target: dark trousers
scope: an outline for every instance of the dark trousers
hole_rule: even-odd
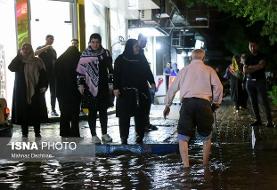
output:
[[[21,124],[22,131],[22,135],[27,136],[29,131],[29,126],[33,126],[34,128],[35,135],[40,135],[40,117],[39,119],[37,114],[36,116],[36,112],[40,111],[35,108],[37,106],[33,103],[31,104],[26,105],[26,109],[24,110],[23,117],[22,126]],[[40,102],[36,102],[37,104]]]
[[[210,135],[212,131],[213,122],[214,122],[213,114],[210,103],[208,100],[206,100],[198,98],[184,98],[182,102],[182,105],[179,113],[180,117],[178,123],[178,128],[177,126],[178,133],[186,136],[193,137],[195,133],[196,128],[198,130],[197,131],[201,136],[206,137]]]
[[[141,108],[140,106],[135,112],[134,118],[135,124],[135,129],[136,133],[139,138],[143,139],[145,130],[146,123],[149,123],[149,114],[146,114],[145,108]],[[127,141],[129,134],[130,123],[130,119],[131,117],[127,114],[121,114],[119,117],[119,124],[120,136],[122,140],[123,141]]]
[[[50,77],[49,78],[49,83],[50,91],[51,107],[51,111],[55,111],[56,101],[56,80],[54,76]]]
[[[245,108],[247,107],[247,93],[245,89],[243,89],[243,81],[238,78],[234,76],[231,76],[230,79],[230,83],[231,97],[233,101],[235,104],[236,108],[239,108],[241,106]]]
[[[65,102],[58,98],[60,110],[61,113],[60,118],[60,136],[65,137],[80,137],[79,126],[79,120],[80,106],[80,102]]]
[[[107,122],[108,118],[107,113],[107,109],[104,105],[103,107],[99,106],[98,110],[96,105],[89,105],[88,108],[89,112],[88,117],[88,122],[91,132],[92,136],[95,136],[96,134],[96,127],[97,111],[99,111],[99,116],[101,127],[102,135],[107,134]]]
[[[30,127],[26,124],[24,124],[20,127],[22,127],[22,135],[23,135],[27,136],[28,134],[28,130],[29,132],[28,127]],[[33,125],[34,129],[35,135],[40,135],[40,124],[38,123],[39,124],[35,124]]]
[[[147,112],[145,112],[145,118],[146,120],[145,123],[146,121],[145,126],[147,130],[150,126],[150,118],[151,104],[155,102],[154,101],[155,92],[154,92],[150,89],[149,88],[150,95],[149,99],[145,100],[146,101],[146,105],[145,106],[147,110]]]
[[[260,96],[263,106],[265,110],[266,116],[268,121],[270,122],[272,121],[271,110],[266,92],[266,81],[264,80],[259,80],[255,81],[251,80],[247,80],[246,84],[246,88],[251,102],[252,108],[256,118],[256,120],[261,121],[261,118],[259,112],[258,100],[258,96]]]

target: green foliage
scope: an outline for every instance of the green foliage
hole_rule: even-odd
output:
[[[262,28],[261,35],[264,36],[268,36],[268,37],[272,46],[274,44],[277,42],[277,1],[275,0],[182,0],[186,5],[190,7],[197,4],[202,3],[212,7],[215,7],[221,11],[230,13],[234,16],[247,18],[249,25],[251,25],[257,22],[262,21],[264,24]]]
[[[272,85],[272,90],[268,92],[270,97],[272,98],[272,101],[273,105],[277,105],[277,87],[275,84],[273,87]]]

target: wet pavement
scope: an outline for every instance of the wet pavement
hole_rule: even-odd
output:
[[[190,153],[191,168],[184,171],[179,154],[174,153],[172,154],[161,155],[145,154],[141,155],[133,154],[127,154],[104,156],[96,156],[94,161],[84,162],[60,162],[56,160],[51,160],[44,162],[23,162],[0,160],[0,188],[3,189],[277,189],[277,161],[277,152],[263,149],[252,150],[251,143],[252,129],[248,125],[254,120],[246,109],[238,112],[234,110],[230,100],[226,99],[220,109],[216,111],[217,125],[214,127],[212,153],[210,159],[210,166],[206,168],[202,166],[202,153],[201,146],[191,144],[189,151]],[[160,105],[153,105],[151,112],[151,123],[157,126],[158,130],[147,133],[143,143],[153,144],[160,143],[176,143],[176,126],[178,117],[179,105],[173,105],[168,119],[164,120],[162,114],[164,106]],[[108,132],[113,139],[113,143],[120,144],[118,125],[118,120],[113,113],[109,117]],[[55,123],[43,124],[41,131],[42,139],[52,137],[59,137],[59,123]],[[277,129],[265,129],[263,126],[260,131],[264,140],[268,142],[276,141]],[[86,142],[90,143],[91,137],[89,128],[86,121],[80,121],[80,128],[81,135]],[[21,131],[19,126],[15,126],[12,141],[21,137]],[[133,120],[130,132],[129,143],[134,144],[135,137],[134,133]],[[32,127],[31,127],[28,141],[35,139]],[[277,109],[273,108],[273,116],[275,123],[277,120]],[[97,121],[97,134],[101,138],[101,130]]]
[[[250,111],[247,109],[236,111],[233,106],[229,98],[225,98],[220,108],[216,112],[216,124],[213,129],[213,141],[221,140],[221,143],[251,143],[252,128],[248,125],[254,121]],[[177,143],[177,125],[179,114],[180,104],[171,105],[171,110],[167,119],[163,119],[163,113],[164,105],[152,105],[150,116],[151,124],[157,126],[158,130],[152,131],[145,134],[144,143],[148,144],[171,143]],[[113,144],[120,144],[119,130],[118,123],[118,119],[115,115],[114,109],[109,109],[108,126],[108,133],[113,139]],[[59,138],[59,123],[55,122],[59,118],[54,118],[50,118],[51,123],[42,124],[41,129],[41,134],[42,138]],[[86,120],[82,120],[79,125],[81,137],[88,143],[90,143],[91,133],[88,124]],[[261,127],[260,132],[264,139],[273,139],[277,134],[277,129],[266,129],[265,127]],[[135,144],[135,139],[134,122],[131,118],[131,124],[130,133],[128,141],[129,144]],[[12,140],[17,139],[21,137],[21,127],[15,125]],[[277,108],[273,107],[272,111],[273,117],[273,121],[277,121]],[[97,120],[97,134],[101,140],[101,129],[99,120]],[[33,128],[30,126],[29,133],[29,139],[33,141],[34,137]],[[265,122],[265,117],[262,113],[262,117]]]

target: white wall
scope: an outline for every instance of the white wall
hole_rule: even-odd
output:
[[[124,14],[122,14],[122,13],[118,7],[117,7],[110,9],[110,28],[111,40],[112,54],[114,61],[118,55],[119,55],[124,51],[125,43],[124,43],[127,39],[127,21]]]
[[[6,86],[1,85],[1,89],[2,87],[4,88],[5,92],[3,92],[5,98],[7,99],[8,105],[11,109],[12,96],[14,79],[14,73],[13,73],[8,70],[8,66],[13,58],[16,56],[17,50],[16,36],[15,11],[15,7],[14,0],[0,0],[0,27],[1,25],[0,34],[0,59],[1,63],[0,63],[3,67],[2,69],[1,78],[6,81],[4,85]]]
[[[90,0],[85,0],[85,24],[86,30],[85,28],[86,38],[86,43],[88,43],[90,35],[94,33],[98,33],[101,35],[102,39],[102,46],[105,48],[107,48],[107,40],[106,27],[105,8],[104,6],[94,1]]]

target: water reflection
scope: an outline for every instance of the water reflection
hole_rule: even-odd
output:
[[[191,152],[192,167],[186,171],[182,166],[180,156],[175,154],[161,156],[149,155],[116,155],[112,157],[97,157],[94,162],[82,163],[62,163],[55,161],[51,161],[43,163],[29,162],[12,162],[0,161],[0,185],[1,189],[45,189],[49,188],[66,189],[262,189],[273,189],[277,187],[277,173],[276,168],[277,152],[257,151],[253,152],[249,144],[223,144],[222,162],[218,156],[218,148],[214,145],[212,152],[211,159],[209,167],[203,167],[201,162],[202,156],[202,149],[191,147]]]

